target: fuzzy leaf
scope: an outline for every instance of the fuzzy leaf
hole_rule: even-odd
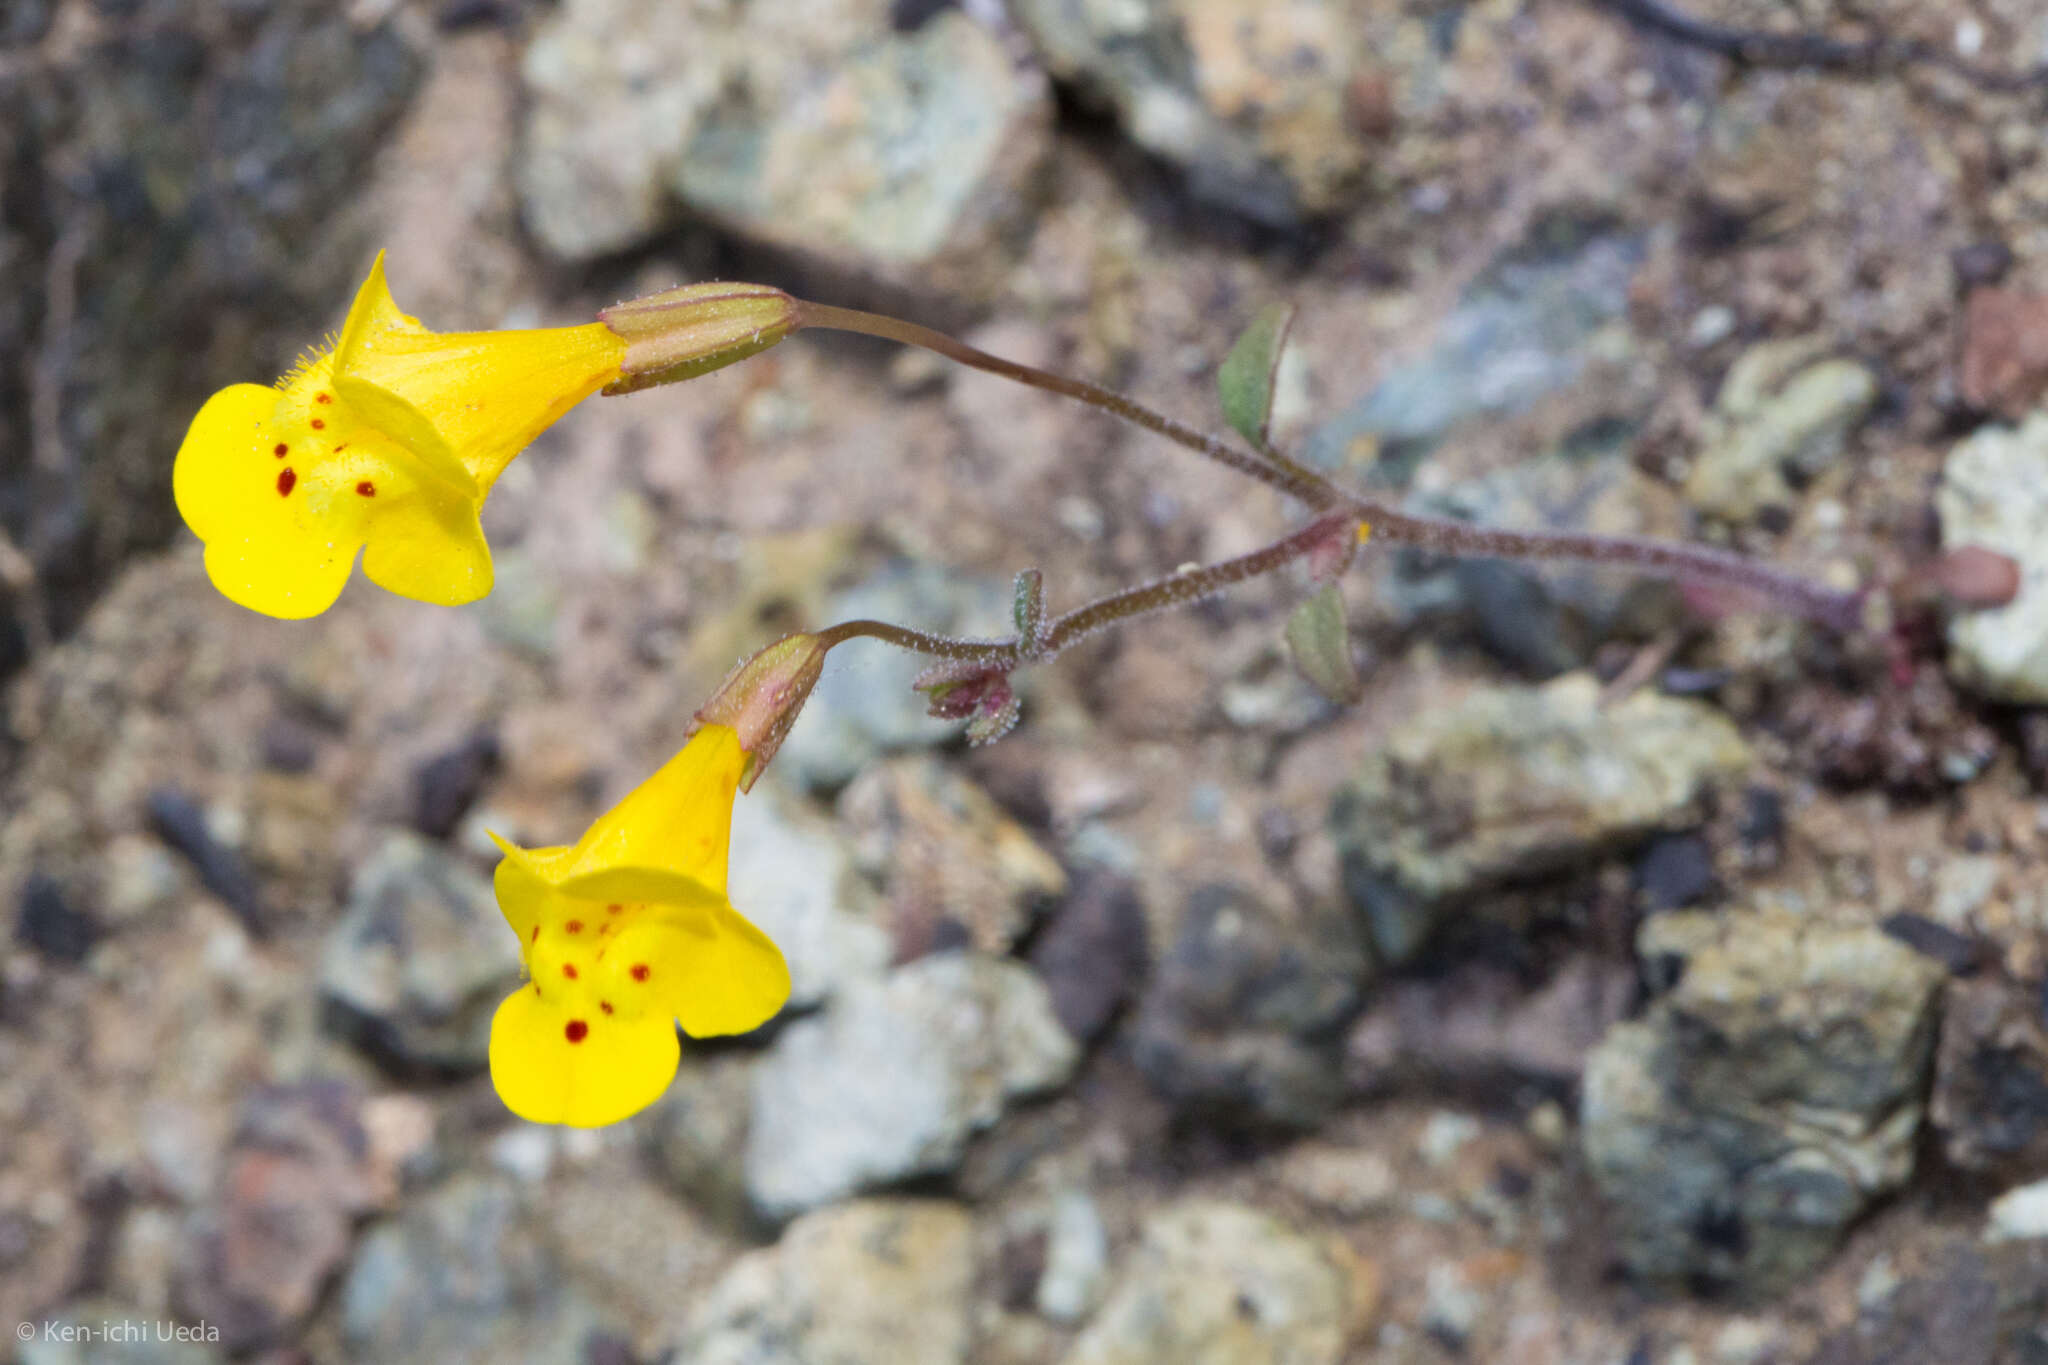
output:
[[[1336,585],[1330,583],[1302,603],[1291,614],[1284,633],[1297,668],[1324,695],[1338,704],[1351,705],[1361,700],[1363,689],[1351,650],[1342,595]]]
[[[1034,568],[1019,572],[1015,578],[1013,592],[1013,621],[1018,636],[1020,648],[1026,656],[1034,654],[1039,647],[1045,623],[1043,581],[1041,572]]]
[[[1234,343],[1217,374],[1219,398],[1225,418],[1234,429],[1254,445],[1266,445],[1272,401],[1279,363],[1295,312],[1292,304],[1278,303],[1261,311]]]

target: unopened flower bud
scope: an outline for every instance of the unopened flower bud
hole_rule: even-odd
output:
[[[1015,726],[1021,710],[1006,667],[980,662],[944,660],[924,670],[913,683],[914,688],[927,694],[929,715],[937,719],[970,721],[965,732],[970,744],[977,746],[994,742]]]
[[[603,324],[627,343],[620,378],[603,390],[607,396],[687,379],[732,364],[773,346],[801,327],[801,306],[795,298],[774,287],[741,283],[703,283],[685,286],[614,305],[598,313]]]
[[[818,680],[830,645],[816,634],[800,633],[785,637],[748,658],[730,673],[714,696],[695,714],[696,723],[729,725],[737,734],[747,761],[740,780],[742,790],[748,790],[776,752]]]

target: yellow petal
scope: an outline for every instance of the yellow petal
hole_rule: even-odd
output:
[[[522,954],[526,953],[536,928],[546,917],[559,894],[538,865],[533,852],[521,849],[492,832],[491,837],[504,855],[494,871],[494,891],[501,912],[520,943]]]
[[[365,575],[374,583],[402,596],[438,605],[461,605],[487,596],[493,584],[493,565],[474,504],[424,488],[420,495],[379,511],[362,557]]]
[[[723,896],[696,878],[654,869],[628,867],[579,871],[576,850],[566,846],[524,849],[493,833],[488,834],[504,855],[498,870],[501,905],[508,891],[525,905],[541,906],[551,897],[594,902],[656,902],[676,909],[704,913],[724,905]],[[529,933],[538,910],[513,923],[514,929]]]
[[[507,858],[516,858],[537,878],[557,887],[569,875],[573,862],[573,849],[568,846],[551,846],[522,848],[492,832],[490,837]]]
[[[625,342],[600,322],[574,327],[437,334],[399,310],[388,290],[381,252],[351,309],[335,358],[335,376],[346,398],[369,411],[377,405],[371,394],[382,391],[428,424],[481,489],[487,490],[510,459],[576,404],[619,376]],[[407,419],[401,414],[387,419],[403,427]]]
[[[680,1049],[672,1020],[654,1013],[627,1019],[588,1008],[589,1000],[577,996],[566,1002],[542,998],[529,984],[505,999],[493,1017],[489,1051],[491,1077],[498,1094],[512,1112],[530,1121],[592,1128],[620,1121],[651,1104],[671,1083],[679,1064]]]
[[[280,442],[274,420],[281,395],[273,388],[242,383],[216,393],[195,417],[173,464],[174,497],[182,518],[205,543],[208,575],[223,594],[239,604],[278,618],[299,619],[318,614],[338,599],[364,537],[368,508],[339,504],[326,495],[316,498],[293,457],[273,454]]]
[[[650,991],[665,1011],[672,1013],[693,1038],[750,1032],[774,1016],[788,1000],[791,986],[786,962],[774,942],[731,908],[724,905],[712,916],[654,923],[639,920],[624,929],[606,955],[608,970],[614,973],[612,991],[629,995],[637,989]]]
[[[334,378],[334,388],[353,418],[365,426],[377,430],[419,464],[421,471],[446,486],[448,491],[473,503],[480,501],[484,492],[433,423],[407,400],[370,384],[343,375]]]
[[[723,725],[706,725],[662,768],[592,824],[574,848],[574,870],[582,876],[617,868],[634,868],[671,873],[695,881],[722,899],[725,888],[732,808],[744,759],[735,731]],[[667,900],[666,895],[628,898]]]
[[[694,878],[656,869],[627,867],[601,869],[569,875],[558,884],[564,894],[580,900],[599,902],[650,902],[700,916],[707,914],[725,903],[723,895]]]
[[[372,580],[402,595],[447,605],[475,600],[491,587],[491,561],[476,518],[476,501],[431,476],[412,454],[335,395],[324,358],[301,368],[284,391],[240,384],[214,395],[195,418],[174,464],[174,494],[182,517],[207,546],[206,563],[215,585],[234,601],[274,616],[299,619],[324,611],[339,596],[358,551],[366,547],[365,568]]]
[[[239,603],[278,617],[298,618],[320,613],[339,596],[360,549],[367,577],[399,594],[438,604],[464,604],[488,593],[492,567],[477,515],[484,493],[510,458],[577,402],[616,377],[625,344],[599,322],[584,327],[438,335],[399,311],[388,292],[381,254],[354,301],[335,354],[312,354],[275,390],[239,384],[215,396],[196,418],[178,455],[173,482],[180,512],[206,545],[207,570],[221,591]]]

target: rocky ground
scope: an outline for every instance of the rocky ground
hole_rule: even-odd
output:
[[[1688,0],[1689,33],[1623,0],[930,0],[221,3],[20,0],[0,13],[0,669],[0,905],[0,1317],[12,1323],[184,1322],[211,1341],[26,1345],[24,1362],[581,1361],[1286,1365],[1476,1361],[1656,1365],[2048,1361],[2048,221],[2048,35],[2034,0]],[[908,660],[845,648],[765,781],[738,806],[731,894],[790,955],[793,1006],[759,1036],[690,1050],[670,1096],[614,1130],[564,1133],[511,1121],[483,1077],[488,1016],[519,970],[489,893],[486,831],[561,842],[664,757],[725,666],[783,629],[864,614],[963,633],[1003,629],[1009,574],[1042,565],[1056,605],[1262,542],[1290,525],[1280,500],[1087,411],[862,341],[806,338],[691,384],[585,405],[510,468],[486,510],[499,586],[475,607],[437,611],[355,584],[325,617],[284,625],[226,604],[170,524],[168,466],[186,416],[210,387],[277,371],[328,325],[376,243],[402,303],[437,327],[534,325],[685,279],[735,275],[935,321],[998,352],[1111,382],[1201,423],[1234,331],[1274,299],[1303,305],[1276,412],[1281,439],[1344,478],[1459,516],[1693,537],[1894,593],[1892,648],[1608,573],[1438,561],[1374,546],[1346,582],[1368,695],[1340,711],[1288,667],[1280,628],[1302,585],[1277,581],[1096,639],[1026,678],[1023,728],[983,751],[921,714]],[[1718,24],[1813,38],[1720,43]]]

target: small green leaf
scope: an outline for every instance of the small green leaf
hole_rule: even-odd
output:
[[[1040,646],[1045,622],[1043,583],[1041,572],[1034,568],[1019,572],[1015,577],[1013,589],[1013,620],[1023,657],[1030,657],[1036,654]]]
[[[1262,310],[1236,341],[1218,371],[1217,381],[1221,407],[1228,423],[1248,441],[1263,448],[1267,441],[1275,379],[1295,310],[1292,304],[1279,303]]]
[[[1326,697],[1342,705],[1356,704],[1364,692],[1351,650],[1342,595],[1336,585],[1331,583],[1303,602],[1292,612],[1284,632],[1297,669]]]

